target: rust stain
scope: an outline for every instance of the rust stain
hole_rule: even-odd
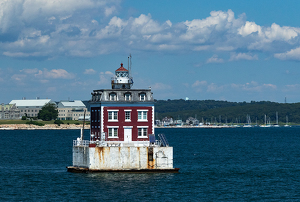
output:
[[[98,153],[99,159],[99,163],[103,163],[104,165],[104,154],[105,152],[103,147],[96,147],[96,152]]]
[[[140,147],[137,147],[138,155],[138,161],[137,161],[139,165],[139,168],[141,168],[141,164],[140,166],[141,162],[140,164],[141,159],[140,152]]]
[[[150,169],[155,169],[155,159],[153,157],[153,148],[147,147],[147,168]]]

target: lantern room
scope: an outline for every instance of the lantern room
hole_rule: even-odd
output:
[[[115,77],[112,77],[111,81],[112,89],[130,89],[133,84],[133,80],[131,76],[130,78],[130,71],[123,67],[123,63],[121,63],[121,67],[116,70],[115,73]]]

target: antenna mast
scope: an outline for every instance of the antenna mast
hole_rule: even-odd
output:
[[[132,59],[131,53],[128,58],[128,63],[129,77],[133,76],[132,75],[131,70],[132,63],[131,62],[131,57]]]

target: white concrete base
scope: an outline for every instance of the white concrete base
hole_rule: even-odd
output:
[[[73,146],[73,167],[78,167],[87,168],[90,170],[131,170],[160,169],[173,169],[173,147],[87,147]]]

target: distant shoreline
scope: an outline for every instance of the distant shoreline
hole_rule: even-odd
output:
[[[82,124],[78,125],[74,124],[61,124],[60,126],[56,124],[46,124],[43,126],[39,126],[31,124],[1,124],[0,126],[0,130],[67,130],[65,129],[74,130],[78,130],[82,128]],[[155,126],[155,129],[162,128],[166,129],[170,128],[174,129],[187,128],[215,128],[213,129],[220,128],[218,129],[225,128],[244,128],[241,126],[224,126],[207,125],[203,126],[179,126],[181,127],[175,126],[166,126],[168,127],[160,126]],[[90,125],[85,125],[85,130],[90,129]],[[284,126],[279,126],[282,127]]]
[[[53,130],[70,129],[78,129],[78,130],[82,128],[82,124],[78,125],[74,124],[61,124],[60,126],[56,124],[46,124],[43,126],[39,126],[31,124],[1,124],[0,126],[0,130],[36,130]],[[89,129],[90,127],[90,125],[85,125],[85,129]]]
[[[78,129],[78,130],[82,128],[82,124],[78,125],[74,124],[61,124],[60,126],[56,124],[46,124],[43,126],[39,126],[32,124],[1,124],[0,126],[0,130],[53,130],[70,129],[74,129],[74,130]],[[183,126],[179,127],[175,126],[161,127],[155,126],[155,128],[234,128],[230,126]],[[90,125],[85,125],[85,129],[90,129]]]

